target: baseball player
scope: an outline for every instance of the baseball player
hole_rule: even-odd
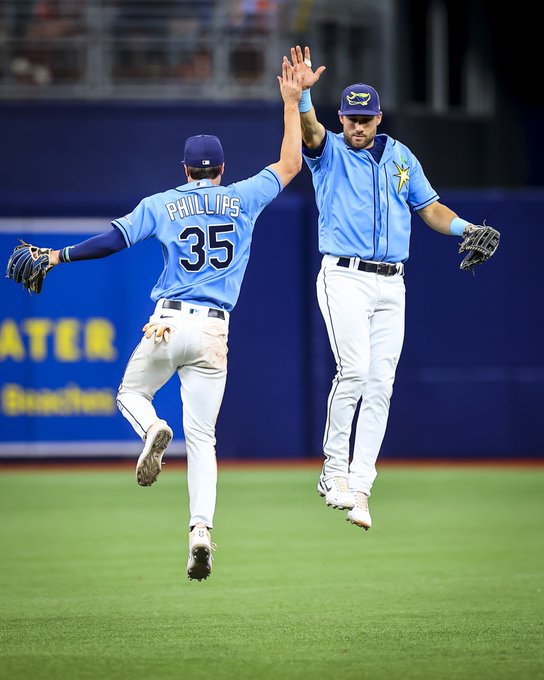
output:
[[[309,91],[325,70],[325,66],[312,70],[310,48],[291,47],[291,62],[302,79],[303,92],[299,106],[303,143],[303,157],[311,172],[319,215],[318,223],[319,249],[323,256],[317,280],[317,297],[337,366],[328,399],[323,445],[324,462],[317,488],[329,506],[347,510],[347,521],[366,529],[373,525],[367,502],[376,476],[376,462],[385,433],[395,373],[403,342],[405,305],[404,264],[408,258],[412,211],[416,211],[427,225],[442,234],[459,236],[475,227],[438,201],[439,196],[428,181],[416,156],[401,142],[377,131],[382,115],[378,93],[370,85],[358,83],[346,87],[341,96],[339,114],[342,133],[329,132],[317,119]],[[357,405],[361,401],[356,427],[353,456],[349,461],[349,441]]]
[[[230,314],[236,303],[248,261],[254,224],[260,213],[302,169],[301,136],[297,104],[301,95],[300,78],[285,58],[278,84],[284,104],[284,131],[279,160],[248,179],[222,187],[221,181],[224,170],[224,155],[220,140],[212,135],[198,135],[186,139],[184,154],[186,184],[143,199],[131,213],[112,222],[113,229],[83,242],[51,253],[51,264],[104,257],[153,236],[162,245],[165,261],[164,269],[151,293],[151,298],[156,304],[154,312],[144,327],[144,336],[130,358],[118,392],[118,408],[145,443],[136,466],[136,481],[142,486],[152,486],[161,470],[162,457],[173,436],[170,426],[158,417],[152,402],[157,391],[177,372],[180,381],[187,454],[187,470],[190,514],[189,553],[187,571],[189,579],[206,579],[212,570],[212,545],[210,532],[214,522],[217,476],[215,426],[223,396],[227,373],[227,344]]]

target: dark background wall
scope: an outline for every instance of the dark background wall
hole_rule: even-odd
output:
[[[541,163],[544,152],[542,121],[544,117],[544,94],[534,67],[540,60],[541,26],[534,10],[525,7],[516,8],[489,0],[410,0],[397,2],[396,47],[398,56],[394,69],[397,76],[399,105],[392,120],[386,116],[383,124],[391,125],[392,134],[402,139],[419,154],[429,175],[441,186],[476,188],[483,187],[544,186],[544,176]],[[447,43],[447,112],[439,113],[426,110],[431,98],[430,67],[433,57],[430,45],[433,39],[429,18],[430,8],[437,3],[444,7],[446,26],[445,34],[434,38]],[[467,61],[470,57],[487,76],[495,103],[493,113],[469,116],[463,113],[467,82]]]

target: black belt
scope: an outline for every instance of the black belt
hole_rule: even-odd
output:
[[[372,273],[376,273],[385,276],[392,276],[400,273],[398,265],[384,262],[377,263],[360,260],[357,266],[358,270]],[[337,265],[342,267],[349,268],[350,264],[350,258],[346,257],[339,257],[338,260]]]
[[[175,300],[164,300],[161,308],[174,309],[180,311],[182,308],[182,302]],[[225,314],[223,310],[213,308],[209,308],[207,316],[210,317],[222,319],[225,320]]]

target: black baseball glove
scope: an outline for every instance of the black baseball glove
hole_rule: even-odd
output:
[[[12,279],[17,283],[19,283],[31,293],[39,294],[41,292],[44,280],[46,275],[54,265],[51,262],[50,258],[51,252],[51,248],[41,248],[27,243],[21,240],[21,244],[15,248],[9,259],[6,272],[6,277]]]
[[[492,257],[498,248],[500,237],[500,233],[493,228],[487,225],[475,225],[467,228],[459,247],[459,253],[466,253],[464,258],[460,264],[462,270],[470,271],[473,267],[483,263]]]

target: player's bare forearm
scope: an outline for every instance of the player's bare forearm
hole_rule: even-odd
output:
[[[418,211],[418,213],[427,225],[434,230],[445,235],[451,235],[450,225],[452,221],[457,215],[456,213],[446,206],[436,201],[435,202]]]
[[[302,157],[301,153],[302,141],[299,119],[298,105],[295,103],[285,103],[284,108],[284,134],[280,151],[280,160],[276,163],[269,166],[278,173],[284,187],[300,172],[302,165]]]
[[[278,78],[281,93],[284,103],[284,130],[279,161],[271,166],[279,175],[283,185],[286,186],[300,171],[302,167],[302,157],[301,153],[302,139],[299,118],[298,104],[301,94],[301,88],[300,79],[288,61],[284,59],[282,66],[282,76]]]
[[[302,139],[305,146],[310,149],[315,149],[322,143],[326,133],[325,128],[317,119],[314,107],[305,113],[300,113],[300,123],[302,131]]]
[[[301,79],[301,85],[303,90],[308,90],[317,83],[326,66],[320,66],[313,72],[312,67],[310,48],[306,46],[303,52],[301,47],[298,45],[290,48],[292,66]],[[300,113],[300,121],[304,145],[310,149],[317,148],[322,142],[326,133],[324,126],[318,121],[313,105],[308,112]]]

